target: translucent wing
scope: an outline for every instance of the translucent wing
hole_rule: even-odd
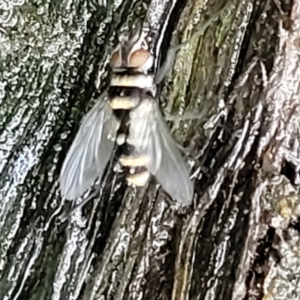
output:
[[[182,204],[187,205],[191,203],[193,196],[193,185],[189,177],[189,170],[186,163],[182,157],[176,144],[169,132],[169,130],[161,114],[157,103],[152,99],[144,99],[136,109],[131,114],[131,123],[129,137],[127,141],[134,146],[137,155],[146,155],[149,159],[146,167],[150,173],[152,173],[162,185],[166,192],[168,192],[170,196]]]
[[[111,155],[115,142],[116,135],[119,124],[117,120],[113,114],[108,102],[102,97],[94,106],[91,110],[85,117],[83,122],[71,147],[63,164],[60,177],[61,194],[68,199],[73,199],[79,196],[88,189],[98,176],[101,177]]]

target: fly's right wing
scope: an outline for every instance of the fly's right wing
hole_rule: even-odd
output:
[[[181,155],[177,145],[170,134],[167,126],[160,111],[157,103],[154,99],[149,98],[143,100],[135,110],[131,112],[131,123],[129,136],[127,142],[135,147],[136,155],[146,157],[146,167],[149,172],[155,176],[169,195],[183,205],[189,205],[192,201],[194,192],[192,183],[189,177],[189,170],[187,165]]]
[[[60,186],[62,195],[68,199],[74,199],[84,193],[91,185],[97,177],[101,177],[106,166],[111,156],[114,146],[119,123],[115,117],[108,101],[106,101],[105,97],[101,97],[90,111],[85,117],[83,122],[67,155],[63,164],[60,177]]]

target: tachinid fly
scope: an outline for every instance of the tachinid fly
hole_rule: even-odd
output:
[[[112,55],[110,64],[112,71],[112,77],[109,88],[100,98],[91,110],[85,117],[81,126],[64,162],[61,172],[60,183],[62,195],[69,199],[74,199],[84,193],[91,185],[97,177],[101,177],[110,158],[115,144],[122,145],[124,152],[119,161],[122,166],[127,169],[127,183],[139,187],[147,184],[151,174],[155,176],[167,193],[181,204],[188,205],[192,201],[193,193],[193,185],[189,178],[189,171],[187,165],[183,159],[175,142],[171,136],[159,108],[158,102],[155,97],[156,89],[154,75],[150,73],[153,68],[154,58],[147,46],[142,30],[137,30],[131,36],[121,39],[119,45]]]

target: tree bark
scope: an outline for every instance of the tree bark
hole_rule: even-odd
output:
[[[32,2],[0,0],[0,285],[0,299],[118,299],[233,299],[300,299],[300,200],[299,196],[300,138],[299,84],[300,80],[300,0],[253,0],[213,1],[192,0],[140,1],[93,1],[81,0]],[[58,180],[61,165],[79,127],[81,119],[108,84],[109,56],[117,41],[118,33],[138,21],[150,24],[156,57],[156,67],[165,58],[168,45],[190,42],[179,51],[173,69],[160,87],[159,98],[164,113],[192,117],[169,123],[170,129],[178,143],[187,149],[195,187],[194,203],[188,208],[179,207],[160,188],[154,178],[146,189],[136,192],[125,184],[124,175],[113,172],[113,160],[108,168],[99,192],[86,206],[76,210],[65,223],[58,217],[70,211],[72,204],[60,198]],[[83,198],[88,198],[91,189]]]

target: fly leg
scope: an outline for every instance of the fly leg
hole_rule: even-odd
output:
[[[192,173],[190,177],[190,179],[193,179],[199,177],[201,172],[202,173],[208,175],[209,173],[209,169],[202,164],[199,160],[192,152],[188,147],[184,147],[178,143],[176,142],[177,145],[181,153],[182,153],[186,160],[189,160],[191,163],[193,172]]]
[[[199,160],[199,157],[196,157],[199,155],[195,155],[194,151],[188,146],[185,147],[175,140],[174,141],[176,144],[183,157],[185,157],[186,160],[189,160],[194,169],[198,169],[198,172],[200,169],[202,173],[208,174],[208,170],[206,166],[205,168]],[[192,178],[196,177],[193,174]]]
[[[193,175],[191,175],[191,179],[201,176],[198,174],[202,173],[207,174],[209,173],[208,168],[203,165],[199,160],[199,159],[198,155],[195,155],[189,146],[185,147],[176,141],[175,141],[177,146],[184,157],[190,161],[194,171],[193,170]],[[175,122],[175,124],[171,132],[175,131],[179,126],[178,126],[180,121],[190,120],[201,119],[204,117],[204,113],[194,112],[186,112],[181,115],[176,115],[178,116],[167,114],[169,113],[165,114],[165,120]]]
[[[207,20],[199,29],[197,28],[195,33],[193,33],[191,37],[188,40],[181,44],[172,46],[168,50],[166,58],[159,70],[157,72],[154,79],[155,84],[159,84],[165,77],[173,66],[176,56],[177,52],[183,48],[188,46],[194,39],[204,34],[206,30],[214,21],[218,20],[220,14],[216,13]]]
[[[200,36],[204,34],[206,30],[213,22],[217,21],[219,17],[219,13],[214,13],[201,27],[196,29],[196,30],[188,40],[181,44],[172,46],[168,51],[166,58],[161,67],[157,72],[154,79],[156,84],[160,83],[168,73],[174,64],[177,52],[182,49],[189,46],[193,41],[195,39]],[[196,112],[189,111],[179,115],[175,116],[165,112],[165,120],[175,122],[175,128],[179,128],[179,122],[182,121],[201,119],[203,118],[203,114]]]
[[[179,128],[179,126],[180,122],[184,121],[199,120],[203,119],[205,116],[204,112],[192,111],[186,111],[182,114],[175,115],[165,112],[164,115],[166,121],[169,121],[174,123],[173,128],[175,130]]]
[[[204,114],[203,113],[188,111],[187,111],[182,114],[178,115],[174,115],[166,112],[164,113],[165,117],[166,120],[169,121],[175,122],[176,125],[181,121],[195,120],[199,120],[203,118],[204,116]],[[176,128],[178,127],[177,125]]]
[[[69,219],[72,214],[77,210],[81,208],[86,204],[99,193],[100,187],[98,189],[90,195],[80,203],[77,205],[72,205],[72,207],[70,211],[69,212],[65,212],[60,216],[58,218],[61,223],[63,223],[68,219]]]
[[[172,67],[174,63],[176,56],[177,51],[184,47],[189,43],[187,42],[184,43],[170,47],[167,53],[166,58],[159,70],[157,72],[154,79],[155,84],[159,84],[165,77],[168,73]]]

